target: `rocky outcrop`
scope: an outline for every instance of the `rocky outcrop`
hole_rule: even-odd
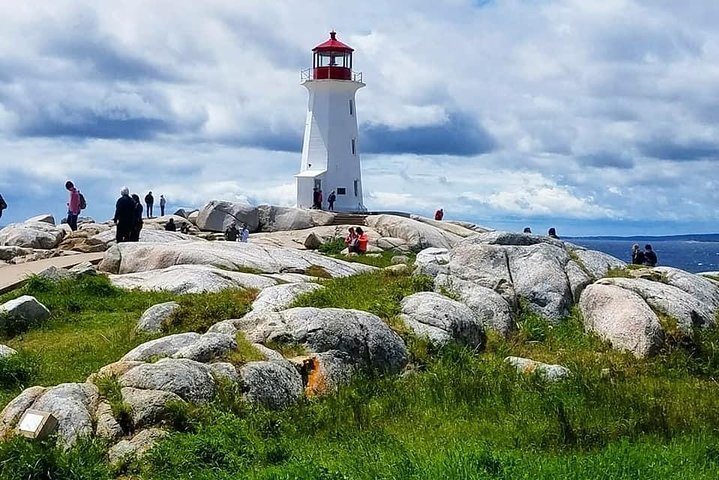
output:
[[[327,225],[331,225],[335,217],[334,213],[319,210],[303,209],[265,205],[260,205],[257,209],[259,217],[259,231],[268,232],[286,231],[307,229],[313,227]]]
[[[0,230],[0,246],[12,246],[36,249],[52,249],[58,246],[65,236],[65,231],[61,228],[45,222],[27,222],[23,223],[11,224]]]
[[[89,436],[94,432],[93,425],[93,416],[99,400],[99,393],[94,385],[87,383],[67,383],[48,388],[34,402],[30,408],[51,413],[59,422],[56,429],[59,442],[68,447],[73,445],[79,438]]]
[[[400,337],[375,315],[357,310],[304,308],[295,308],[279,312],[266,312],[235,321],[235,325],[241,331],[245,332],[249,340],[257,343],[276,342],[302,345],[310,352],[318,353],[335,350],[345,353],[355,364],[382,372],[397,373],[405,366],[408,360],[407,349]]]
[[[132,424],[137,429],[148,426],[157,424],[164,420],[167,410],[167,404],[171,402],[180,403],[185,403],[183,399],[178,395],[169,391],[138,389],[130,387],[125,387],[121,389],[122,400],[130,407]]]
[[[255,361],[243,365],[239,371],[243,387],[243,396],[247,401],[260,404],[271,409],[280,409],[285,408],[295,403],[302,397],[303,391],[302,379],[296,369],[287,361],[285,365],[276,361]]]
[[[176,302],[172,301],[155,305],[147,309],[142,315],[138,322],[136,329],[137,331],[153,333],[159,333],[162,329],[163,323],[181,306]]]
[[[54,216],[51,214],[43,214],[28,219],[27,218],[26,223],[32,223],[37,222],[46,223],[55,226],[56,222]]]
[[[426,337],[434,344],[443,345],[451,341],[455,341],[473,348],[482,348],[485,338],[483,325],[470,308],[464,304],[432,292],[422,292],[404,298],[401,303],[401,313],[400,317],[404,322],[416,335]]]
[[[233,222],[238,225],[245,224],[251,232],[256,232],[259,228],[259,215],[258,208],[245,203],[235,203],[224,201],[213,200],[200,209],[197,219],[195,223],[199,229],[205,231],[224,232],[227,227]]]
[[[547,364],[526,358],[510,356],[504,359],[504,362],[516,368],[519,373],[526,374],[536,374],[541,376],[551,382],[556,382],[564,379],[570,376],[571,373],[569,369],[560,365]]]
[[[278,281],[267,276],[229,271],[209,266],[197,265],[179,265],[161,269],[109,276],[111,283],[117,287],[130,290],[135,289],[146,291],[167,291],[177,294],[216,292],[221,290],[233,288],[240,289],[261,289],[276,285]]]
[[[206,241],[196,236],[181,233],[178,231],[169,231],[158,229],[142,228],[138,243],[163,244],[170,242],[185,241],[203,243]],[[106,245],[115,245],[116,230],[114,226],[112,229],[98,234],[92,237],[91,240],[101,242]]]
[[[456,234],[419,221],[408,218],[391,215],[374,215],[366,217],[366,222],[368,226],[376,231],[383,237],[401,238],[407,242],[409,248],[416,252],[429,247],[450,248],[456,244],[462,237]]]
[[[107,251],[99,269],[106,272],[123,274],[162,269],[177,265],[195,265],[212,266],[231,271],[250,269],[266,273],[277,273],[290,272],[301,273],[313,266],[321,268],[333,277],[341,277],[375,270],[374,268],[356,263],[349,263],[309,251],[281,248],[266,247],[250,243],[228,242],[174,242],[163,244],[123,243],[112,247]]]
[[[210,367],[202,363],[186,359],[176,359],[164,358],[155,363],[148,363],[137,366],[120,377],[119,381],[121,386],[149,390],[161,390],[174,393],[186,401],[199,404],[209,403],[214,397],[216,392],[216,382]]]
[[[586,288],[582,294],[579,305],[584,319],[585,329],[610,342],[614,348],[629,351],[637,357],[645,357],[656,353],[662,346],[664,339],[664,333],[657,316],[646,303],[641,296],[633,292],[614,285],[595,284]]]
[[[202,362],[206,362],[237,348],[237,344],[232,336],[221,333],[210,333],[200,334],[192,332],[170,335],[146,342],[138,346],[123,356],[121,361],[148,361],[154,359],[166,357],[189,359]]]
[[[147,453],[158,442],[169,435],[167,431],[157,428],[152,428],[138,432],[132,439],[123,439],[108,450],[108,459],[110,463],[116,465],[126,461],[130,461],[141,457]]]
[[[300,295],[324,288],[320,284],[306,282],[304,283],[294,283],[282,284],[266,288],[261,292],[252,304],[252,308],[253,312],[271,311],[280,311],[289,307]]]

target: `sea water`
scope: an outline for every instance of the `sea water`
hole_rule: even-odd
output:
[[[650,242],[658,258],[658,265],[669,266],[695,273],[709,271],[719,271],[719,242],[695,241],[663,240],[656,241]],[[631,262],[631,252],[633,244],[638,243],[643,250],[645,243],[634,240],[619,240],[580,238],[567,239],[567,241],[590,249],[605,252],[627,262]]]

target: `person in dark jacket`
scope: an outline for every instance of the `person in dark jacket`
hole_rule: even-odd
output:
[[[656,266],[658,260],[656,254],[653,250],[652,246],[650,244],[646,244],[644,254],[644,264],[652,267]]]
[[[334,190],[333,190],[328,197],[328,201],[329,211],[334,211],[334,204],[336,200],[336,195]]]
[[[135,242],[139,242],[140,233],[143,227],[143,211],[144,209],[139,196],[136,194],[132,194],[131,197],[135,204],[135,216],[133,226],[132,228],[130,241]]]
[[[145,197],[145,201],[147,208],[147,218],[151,218],[153,214],[154,197],[153,196],[151,190]]]
[[[639,265],[643,265],[645,262],[645,255],[638,244],[634,244],[632,248],[632,264]]]
[[[3,198],[1,194],[0,197],[0,218],[2,217],[3,211],[7,208],[7,204],[5,200]]]
[[[130,240],[131,233],[135,223],[136,213],[136,205],[134,200],[130,197],[128,188],[124,186],[121,190],[121,197],[117,200],[115,214],[113,219],[115,224],[117,225],[116,240],[118,243],[131,241]]]
[[[548,236],[555,239],[559,239],[559,238],[554,227],[552,227],[548,229]]]
[[[173,219],[171,217],[168,222],[165,225],[165,230],[167,231],[171,231],[175,232],[177,229]]]

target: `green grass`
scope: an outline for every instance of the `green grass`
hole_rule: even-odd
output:
[[[488,479],[575,479],[598,478],[625,479],[714,479],[719,465],[719,397],[715,381],[719,378],[719,329],[697,330],[693,345],[670,345],[655,358],[640,360],[614,350],[595,336],[585,334],[579,310],[555,325],[524,308],[518,316],[519,331],[509,340],[490,333],[485,350],[479,353],[451,345],[439,350],[411,336],[397,318],[402,297],[432,287],[428,278],[390,275],[380,272],[324,281],[325,289],[299,297],[296,306],[355,308],[375,312],[407,339],[413,369],[406,375],[378,377],[367,374],[330,396],[305,400],[285,411],[273,412],[241,402],[242,389],[223,384],[215,403],[201,407],[178,405],[167,425],[177,431],[157,446],[145,460],[124,466],[120,471],[109,468],[102,457],[106,446],[94,441],[64,452],[47,443],[16,440],[0,444],[0,479],[32,478],[93,479],[127,478],[140,479],[416,479],[433,478]],[[59,355],[69,356],[71,338],[108,325],[106,319],[128,314],[120,311],[107,312],[103,302],[81,306],[80,312],[22,336],[41,335],[47,349],[51,332]],[[568,366],[573,373],[567,380],[553,385],[538,376],[523,376],[502,362],[510,354]],[[48,366],[47,361],[69,364],[36,352],[39,369],[37,375],[57,383],[60,378],[89,374],[91,360],[99,362],[105,355],[103,346],[87,354],[83,368],[70,365]],[[241,334],[234,364],[256,359],[258,353]],[[137,292],[126,292],[114,298],[121,304],[142,305]],[[118,386],[110,380],[100,385],[104,397],[118,400]],[[194,303],[211,302],[210,295],[194,297]],[[225,315],[225,307],[207,314]],[[62,326],[82,327],[63,331]]]
[[[353,263],[359,263],[379,268],[383,268],[392,265],[391,259],[399,254],[389,251],[384,251],[379,256],[357,255],[348,256],[339,254],[329,255],[334,258]],[[403,254],[410,258],[410,263],[414,261],[415,256],[414,252],[409,254]]]
[[[240,318],[248,312],[258,292],[251,289],[227,289],[216,293],[198,294],[186,294],[175,300],[180,304],[180,308],[173,312],[163,327],[164,332],[173,333],[193,331],[203,333],[211,326],[219,321],[224,320]]]

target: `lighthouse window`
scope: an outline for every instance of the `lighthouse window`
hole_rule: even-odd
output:
[[[350,116],[353,116],[354,112],[354,109],[353,100],[349,100],[349,112]]]
[[[357,198],[358,194],[358,180],[354,180],[354,194]]]
[[[357,140],[353,139],[351,141],[351,151],[354,156],[356,153],[356,141]]]
[[[338,187],[337,190],[337,195],[346,195],[346,188],[342,187]]]

